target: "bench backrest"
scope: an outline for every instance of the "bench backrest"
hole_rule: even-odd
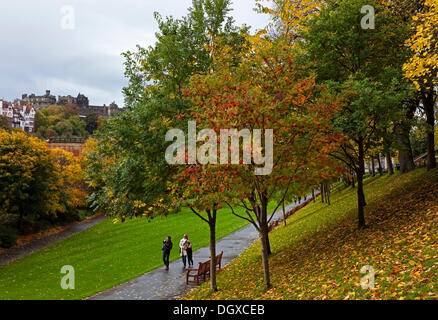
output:
[[[198,274],[203,274],[209,270],[210,266],[210,261],[206,261],[208,262],[200,263],[199,262]]]
[[[217,257],[216,255],[215,264],[218,265],[220,263],[223,255],[223,250]]]

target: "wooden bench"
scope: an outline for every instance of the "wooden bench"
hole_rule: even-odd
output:
[[[198,268],[196,269],[187,269],[186,282],[188,284],[190,280],[192,277],[194,282],[195,280],[198,286],[200,282],[200,278],[201,276],[205,282],[206,278],[210,276],[210,266],[211,260],[210,260],[206,262],[200,262]],[[221,262],[223,255],[223,250],[220,254],[215,257],[215,267],[219,266],[218,267],[219,271],[221,268]]]
[[[198,269],[187,269],[186,281],[187,285],[189,282],[189,278],[193,278],[193,281],[196,281],[197,285],[199,285],[199,280],[202,275],[204,282],[206,279],[206,277],[210,275],[210,261],[206,261],[208,262],[200,262],[199,265]]]

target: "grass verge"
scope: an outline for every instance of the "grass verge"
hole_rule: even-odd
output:
[[[156,218],[149,222],[144,219],[137,219],[129,220],[122,224],[115,224],[109,219],[91,228],[60,242],[15,261],[7,265],[0,266],[0,299],[78,299],[90,296],[136,277],[163,265],[161,252],[162,240],[168,235],[172,236],[174,247],[171,253],[171,260],[179,259],[178,244],[183,234],[187,232],[195,250],[209,244],[209,230],[208,225],[196,216],[188,208],[179,214]],[[218,212],[217,223],[217,238],[219,239],[247,225],[246,221],[232,215],[230,210],[223,209]],[[65,265],[72,265],[75,270],[75,290],[62,290],[60,286],[61,279],[64,275],[60,273],[61,267]]]

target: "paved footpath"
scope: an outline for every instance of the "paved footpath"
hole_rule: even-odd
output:
[[[45,236],[41,238],[19,247],[9,249],[0,254],[0,265],[3,265],[30,254],[74,235],[87,229],[88,229],[104,220],[106,218],[105,215],[98,215],[81,222],[75,223],[67,227],[63,230],[59,232]]]
[[[91,300],[172,300],[182,298],[196,285],[192,284],[186,285],[186,272],[183,267],[181,258],[170,263],[169,270],[165,270],[164,266],[151,271],[141,276],[110,289],[90,297]],[[216,253],[223,251],[222,266],[227,265],[258,239],[258,233],[254,226],[251,224],[217,241]],[[210,256],[209,245],[198,250],[193,253],[194,267],[197,267],[198,263],[210,260]],[[282,216],[282,208],[274,213],[273,221]],[[287,212],[299,204],[291,204],[284,209]],[[174,250],[178,250],[179,239],[175,239]]]

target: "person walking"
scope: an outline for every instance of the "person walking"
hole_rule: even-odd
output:
[[[183,238],[181,239],[179,244],[180,250],[180,254],[182,258],[182,263],[183,261],[184,268],[186,268],[187,260],[187,248],[188,238],[187,234],[184,234]]]
[[[189,267],[192,266],[193,268],[193,255],[192,246],[190,242],[188,240],[187,245],[187,251],[186,249],[187,253],[188,263]]]
[[[166,265],[166,270],[169,270],[169,258],[171,250],[173,246],[173,244],[169,235],[163,242],[162,252],[163,254],[163,260],[165,267]]]

